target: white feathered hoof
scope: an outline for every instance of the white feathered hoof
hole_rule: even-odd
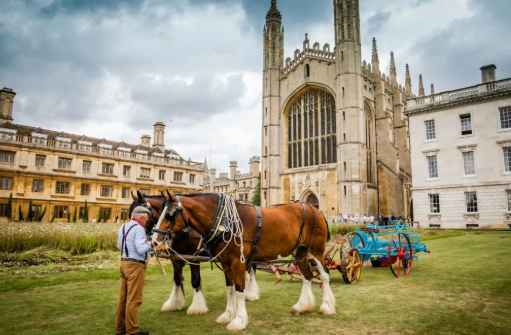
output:
[[[239,331],[244,329],[247,327],[247,323],[240,317],[237,317],[229,323],[226,328],[229,331]]]
[[[187,311],[187,315],[191,316],[195,315],[199,315],[206,314],[209,310],[206,303],[202,290],[198,290],[200,291],[194,291],[194,297],[192,303],[188,309]]]
[[[220,324],[229,324],[233,319],[233,315],[232,317],[231,313],[226,311],[216,319],[216,322]]]
[[[310,304],[310,303],[303,304],[305,303],[297,302],[292,308],[291,313],[296,315],[308,313],[313,311],[314,309],[314,303]]]
[[[185,299],[184,297],[183,288],[179,287],[174,284],[172,292],[169,299],[163,305],[160,311],[167,312],[180,310],[184,307],[185,303]]]
[[[323,302],[320,308],[320,313],[324,315],[332,315],[336,313],[335,308],[335,306],[331,306],[331,304],[329,303]]]
[[[252,290],[245,293],[245,300],[248,301],[255,301],[259,300],[257,293]]]

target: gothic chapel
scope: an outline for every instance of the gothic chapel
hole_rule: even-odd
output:
[[[358,0],[334,0],[335,34],[335,46],[311,44],[306,33],[302,49],[295,50],[292,58],[284,59],[284,28],[276,0],[272,0],[264,29],[264,50],[262,130],[262,165],[261,200],[264,207],[299,200],[316,206],[329,218],[341,214],[345,216],[389,214],[411,217],[411,168],[409,144],[408,121],[403,113],[406,106],[406,99],[412,96],[409,70],[407,64],[405,88],[398,84],[394,56],[391,52],[390,77],[381,72],[375,38],[373,42],[372,60],[369,64],[361,60],[360,14]]]

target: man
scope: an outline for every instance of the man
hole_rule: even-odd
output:
[[[374,218],[373,214],[370,214],[369,220],[370,224],[374,224]]]
[[[117,245],[121,252],[120,277],[121,275],[120,293],[117,305],[116,320],[116,334],[131,334],[147,335],[150,333],[141,331],[138,323],[137,316],[139,307],[142,303],[146,265],[150,254],[154,253],[154,249],[147,240],[145,229],[145,225],[151,212],[142,206],[138,206],[133,210],[132,219],[119,229]]]

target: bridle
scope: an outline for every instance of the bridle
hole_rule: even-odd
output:
[[[165,202],[165,207],[168,210],[164,214],[166,219],[171,222],[168,232],[173,237],[175,236],[172,232],[177,222],[177,217],[180,213],[185,223],[185,230],[189,230],[189,222],[187,218],[182,205],[181,198],[178,194],[177,196],[176,194],[177,202],[171,202],[172,199],[169,197]]]

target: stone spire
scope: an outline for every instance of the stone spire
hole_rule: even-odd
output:
[[[376,63],[380,64],[379,63],[379,60],[377,48],[376,40],[373,36],[372,53],[372,60],[373,64]]]
[[[392,52],[391,51],[390,68],[390,74],[393,75],[397,75],[396,66],[394,57],[394,53]]]
[[[431,84],[431,95],[434,96],[435,95],[434,88],[434,84]]]
[[[410,73],[409,66],[410,65],[406,64],[406,77],[405,79],[406,93],[408,96],[412,96],[413,95],[412,90],[412,85]]]
[[[425,92],[423,82],[423,78],[421,73],[419,76],[419,95],[420,97],[424,97],[425,96]]]
[[[271,2],[271,6],[268,12],[267,11],[266,20],[268,22],[277,22],[281,23],[282,17],[282,16],[277,7],[277,2],[276,0],[272,0]]]

